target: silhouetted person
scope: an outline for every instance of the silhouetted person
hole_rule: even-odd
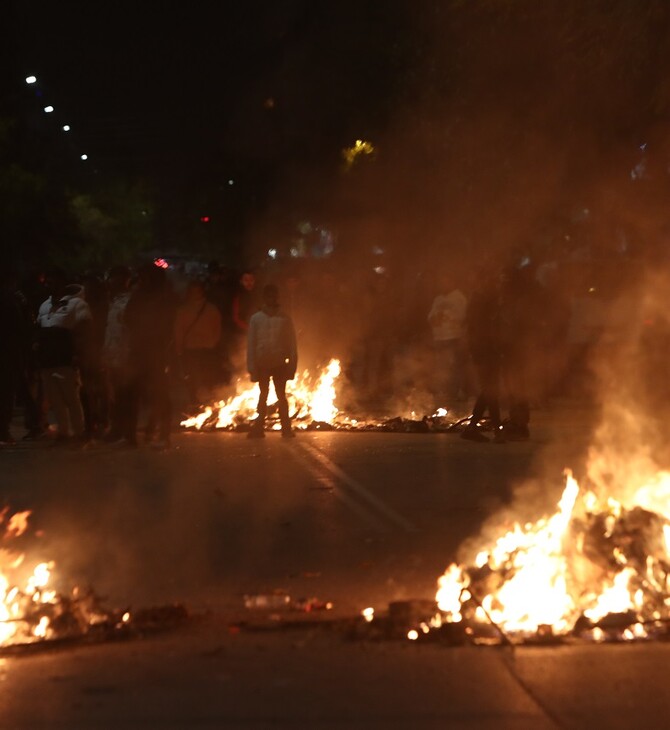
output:
[[[245,271],[240,278],[232,303],[232,334],[229,354],[233,371],[238,373],[243,369],[245,347],[251,316],[261,307],[255,274],[250,271]]]
[[[371,284],[366,303],[366,327],[363,338],[364,348],[362,382],[368,398],[375,403],[379,403],[388,393],[392,380],[396,326],[396,299],[397,293],[393,290],[387,277],[383,275],[376,275]]]
[[[541,376],[538,368],[540,348],[544,341],[545,319],[548,307],[544,293],[534,276],[534,269],[529,266],[512,268],[506,275],[502,290],[501,305],[503,383],[509,400],[509,417],[504,421],[503,430],[506,440],[525,440],[529,438],[530,407],[531,394],[537,391],[538,380]]]
[[[461,435],[464,439],[485,442],[490,440],[479,431],[478,424],[487,411],[496,432],[496,440],[500,441],[499,430],[501,421],[500,414],[501,344],[501,300],[500,283],[495,277],[491,276],[480,281],[480,286],[473,294],[467,309],[466,324],[469,347],[478,382],[478,392],[470,422]]]
[[[250,271],[245,271],[240,278],[239,286],[232,303],[232,314],[233,320],[237,333],[241,335],[246,335],[248,331],[251,317],[259,308],[258,293],[256,287],[256,277],[254,273]]]
[[[80,366],[82,385],[81,395],[86,427],[86,432],[89,437],[103,434],[107,426],[109,403],[103,367],[102,356],[109,303],[107,290],[101,278],[95,274],[87,274],[83,280],[83,291],[81,295],[86,301],[91,311],[91,322],[82,354]]]
[[[129,359],[129,336],[124,314],[130,298],[131,271],[125,266],[117,266],[109,270],[107,282],[109,301],[103,348],[103,361],[109,397],[109,429],[105,439],[114,442],[128,437],[132,443],[134,436],[131,419],[132,413],[132,396],[130,384]]]
[[[285,390],[287,381],[294,379],[297,365],[297,347],[294,326],[291,318],[280,310],[277,286],[268,285],[263,288],[263,308],[252,316],[249,324],[247,354],[247,366],[252,382],[259,382],[258,416],[249,434],[250,438],[264,438],[264,427],[267,410],[267,402],[270,378],[272,378],[277,397],[283,437],[293,437],[288,410],[288,404]]]
[[[434,369],[433,378],[436,406],[452,405],[465,391],[465,364],[463,354],[463,344],[467,306],[467,299],[460,289],[455,285],[449,276],[441,276],[439,291],[432,304],[428,319],[432,331],[434,358]]]
[[[180,361],[181,372],[187,382],[190,404],[196,406],[208,397],[217,383],[221,369],[219,347],[222,334],[221,314],[218,308],[205,297],[204,285],[198,281],[193,281],[188,286],[184,303],[177,310],[174,328],[174,338],[176,354]]]
[[[13,274],[7,270],[0,270],[0,439],[0,444],[14,444],[10,429],[14,407],[24,365],[25,345],[25,319]]]
[[[137,286],[133,292],[126,307],[124,320],[128,329],[129,355],[130,414],[128,432],[124,435],[130,445],[136,445],[139,410],[143,402],[148,408],[148,421],[146,429],[146,441],[151,442],[158,427],[159,439],[155,446],[169,449],[171,424],[171,404],[168,373],[169,353],[173,330],[174,314],[174,302],[169,292],[165,270],[148,263],[141,269]]]
[[[48,294],[46,286],[46,274],[39,272],[29,276],[23,281],[20,292],[26,329],[25,357],[19,393],[19,400],[23,403],[24,411],[24,423],[27,431],[22,440],[33,440],[42,437],[47,429],[47,416],[43,385],[40,374],[39,359],[37,349],[35,323],[39,308]]]
[[[206,296],[219,310],[221,317],[221,337],[219,345],[219,366],[221,382],[227,384],[230,380],[232,369],[231,358],[234,354],[234,348],[236,344],[236,327],[233,321],[233,303],[236,293],[237,286],[235,274],[230,268],[215,261],[211,261],[208,265],[208,273],[205,285]]]

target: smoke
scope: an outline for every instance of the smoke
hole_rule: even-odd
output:
[[[610,319],[621,324],[609,338],[603,338],[594,357],[593,366],[598,376],[602,406],[601,422],[595,432],[589,455],[588,472],[589,481],[600,494],[613,497],[627,505],[641,487],[654,483],[661,472],[670,468],[670,451],[667,446],[670,429],[666,416],[670,395],[667,379],[669,348],[670,318],[667,310],[668,270],[644,271],[639,281],[629,282],[609,308]]]
[[[327,36],[336,48],[347,48],[343,67],[316,49],[324,36],[288,33],[281,62],[265,87],[279,89],[267,118],[275,120],[271,133],[280,135],[291,164],[280,165],[267,208],[248,233],[248,248],[262,258],[271,246],[287,253],[303,235],[295,227],[302,220],[334,232],[337,246],[331,258],[304,267],[303,279],[318,279],[325,268],[337,283],[328,291],[344,325],[330,328],[331,354],[352,361],[365,336],[373,269],[384,270],[396,295],[388,306],[387,325],[409,349],[427,344],[426,317],[439,274],[451,272],[464,290],[470,289],[482,266],[511,266],[527,256],[536,265],[554,264],[565,298],[582,289],[605,259],[620,261],[661,246],[668,228],[661,214],[657,175],[663,174],[666,144],[661,119],[669,107],[665,83],[670,12],[663,2],[563,2],[451,2],[394,3],[382,25],[371,7],[351,17],[347,8],[329,18]],[[344,170],[340,152],[357,138],[369,140],[377,151]],[[417,352],[416,361],[402,355],[408,369],[396,381],[412,378],[425,354]],[[324,361],[315,343],[305,341],[309,359]],[[318,285],[310,306],[324,306]],[[303,61],[310,56],[317,59],[308,70]],[[317,140],[309,131],[315,127],[322,130]],[[419,387],[429,390],[429,375]]]

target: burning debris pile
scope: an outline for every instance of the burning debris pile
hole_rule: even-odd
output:
[[[174,626],[186,618],[185,608],[178,606],[168,606],[142,610],[132,613],[128,610],[111,610],[104,608],[100,599],[92,590],[84,591],[76,587],[67,594],[61,593],[52,587],[54,562],[41,562],[29,568],[24,554],[14,549],[15,540],[25,534],[28,527],[29,511],[10,514],[6,507],[0,513],[0,527],[4,530],[0,550],[0,653],[66,641],[101,641],[134,636]]]
[[[477,555],[473,566],[451,564],[438,583],[437,602],[440,620],[461,625],[466,633],[475,636],[482,626],[494,627],[504,639],[523,640],[539,637],[571,637],[603,641],[667,636],[670,623],[670,514],[649,509],[644,487],[628,505],[610,498],[600,499],[593,491],[582,492],[570,473],[555,515],[532,524],[515,525]]]
[[[538,643],[562,641],[626,641],[650,639],[670,640],[670,499],[664,499],[666,509],[655,511],[649,507],[651,501],[658,503],[660,494],[670,498],[670,474],[661,474],[654,484],[642,488],[628,505],[609,498],[601,501],[592,491],[582,492],[570,473],[555,515],[526,525],[516,524],[477,554],[474,565],[451,564],[438,582],[436,601],[406,601],[391,604],[387,613],[377,616],[373,608],[366,608],[352,630],[352,637],[362,639],[406,638],[415,641],[435,641],[452,645]]]
[[[300,430],[326,430],[408,432],[422,433],[451,431],[458,428],[459,424],[442,408],[430,416],[420,416],[413,412],[397,417],[377,420],[356,418],[345,414],[336,405],[337,393],[336,386],[341,373],[340,360],[332,359],[316,378],[306,369],[287,385],[290,414],[295,427]],[[243,431],[248,429],[255,416],[258,397],[257,385],[238,379],[235,395],[204,408],[199,414],[182,420],[180,425],[185,429]],[[268,408],[268,421],[272,430],[279,430],[280,426],[275,403]],[[273,396],[271,388],[270,404]]]

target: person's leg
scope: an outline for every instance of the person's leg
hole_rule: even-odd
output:
[[[250,435],[259,436],[264,435],[264,427],[267,410],[267,400],[268,398],[270,375],[261,375],[258,382],[259,386],[259,397],[257,409],[257,417],[253,425]]]
[[[133,445],[137,444],[137,432],[138,426],[140,405],[142,394],[141,378],[139,374],[135,372],[127,378],[119,394],[119,398],[125,405],[125,414],[120,418],[121,428],[121,434],[129,443]]]
[[[189,408],[196,408],[198,405],[198,384],[199,380],[198,373],[198,351],[186,349],[183,353],[181,358],[182,366],[182,374],[186,388]]]
[[[110,368],[106,373],[108,397],[109,428],[106,436],[106,440],[113,441],[120,439],[123,435],[120,393],[120,371],[116,368]]]
[[[16,372],[11,363],[7,363],[7,366],[0,366],[0,441],[13,441],[10,431],[14,405],[16,398],[17,384],[18,380]]]
[[[499,360],[493,355],[487,355],[475,361],[479,383],[479,394],[476,400],[469,426],[464,431],[462,436],[467,439],[479,441],[488,441],[486,437],[478,431],[477,425],[483,417],[487,409],[494,429],[497,433],[500,423],[499,386],[500,376]]]
[[[35,367],[29,367],[23,374],[21,386],[21,399],[24,405],[24,423],[27,433],[25,439],[37,438],[47,430],[48,423],[43,380],[39,369]]]
[[[508,390],[509,400],[509,418],[505,425],[506,434],[510,438],[527,438],[529,434],[530,405],[527,390],[527,381],[525,364],[521,356],[508,361],[505,370],[505,382]]]
[[[289,415],[289,408],[286,393],[286,386],[287,380],[285,376],[273,376],[273,381],[278,403],[277,402],[283,435],[287,435],[292,434],[291,423]]]
[[[61,384],[63,377],[58,368],[44,368],[41,372],[44,394],[48,405],[53,411],[57,429],[58,438],[66,438],[70,435],[69,420],[69,416],[65,401],[62,393]]]
[[[80,395],[80,380],[78,371],[72,367],[57,368],[62,375],[60,385],[63,399],[68,412],[74,436],[79,438],[84,436],[86,432],[86,427]]]
[[[171,438],[171,427],[172,403],[169,380],[165,371],[162,367],[157,373],[154,381],[156,389],[155,393],[156,413],[158,421],[159,439],[164,446],[169,446]]]

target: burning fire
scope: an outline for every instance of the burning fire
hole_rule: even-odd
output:
[[[24,534],[28,526],[29,510],[9,515],[6,507],[0,514],[0,523],[5,528],[2,540],[4,544],[0,549],[0,645],[4,646],[15,643],[32,641],[49,637],[51,618],[57,593],[48,587],[54,563],[41,562],[30,571],[25,570],[25,556],[10,550],[7,546],[11,540]],[[20,575],[29,576],[21,580]]]
[[[307,369],[298,375],[288,386],[288,396],[291,415],[294,421],[306,424],[312,422],[333,423],[340,418],[340,413],[335,404],[336,396],[336,382],[341,372],[340,360],[332,359],[315,381]],[[236,385],[236,394],[211,406],[205,407],[201,413],[181,421],[181,426],[199,430],[205,426],[213,424],[215,428],[222,429],[230,428],[253,419],[256,412],[258,397],[258,387],[239,379]],[[271,386],[268,412],[272,410],[272,400],[277,398]]]
[[[516,524],[477,554],[473,566],[452,564],[438,580],[437,603],[446,621],[451,623],[492,624],[506,635],[524,637],[539,633],[562,635],[574,632],[602,641],[608,630],[617,631],[617,638],[630,639],[645,637],[670,619],[670,511],[666,497],[670,494],[670,474],[660,473],[624,502],[600,497],[591,491],[583,492],[571,474],[567,471],[565,488],[556,512],[550,517],[524,525]]]
[[[25,533],[28,528],[29,510],[9,515],[9,508],[0,510],[0,587],[0,647],[22,644],[28,644],[51,639],[80,636],[86,633],[90,628],[107,624],[116,625],[116,620],[111,614],[100,607],[97,597],[90,591],[83,592],[76,588],[67,596],[58,593],[51,585],[54,566],[54,562],[40,562],[27,570],[25,554],[15,550],[12,541]],[[123,621],[130,621],[129,615]]]
[[[457,423],[452,413],[445,408],[439,408],[430,416],[421,417],[412,407],[402,406],[401,415],[388,419],[369,419],[357,417],[346,413],[336,405],[338,394],[338,381],[342,371],[339,359],[331,359],[315,378],[307,369],[298,374],[295,380],[288,383],[287,390],[290,414],[298,429],[306,429],[313,424],[325,424],[346,430],[427,431],[444,432]],[[206,428],[227,429],[231,430],[248,423],[255,417],[258,398],[258,387],[247,380],[237,379],[235,395],[211,405],[203,406],[202,412],[180,421],[183,428],[199,430]],[[276,396],[271,388],[269,398],[270,424]],[[279,429],[280,423],[276,421],[270,428]]]

